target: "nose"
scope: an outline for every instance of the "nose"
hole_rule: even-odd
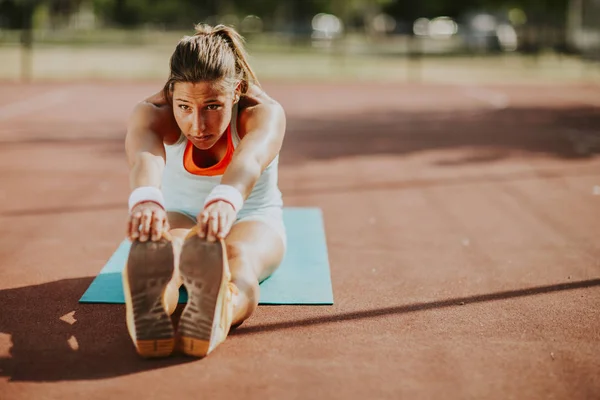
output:
[[[192,118],[193,118],[192,124],[191,135],[195,137],[200,136],[204,133],[205,129],[205,123],[200,113],[195,113],[197,114],[194,114]]]

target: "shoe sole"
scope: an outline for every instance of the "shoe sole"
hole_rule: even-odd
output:
[[[188,293],[188,301],[182,313],[178,327],[179,343],[179,350],[185,354],[196,357],[204,357],[208,354],[219,294],[224,276],[224,256],[221,241],[209,242],[193,234],[186,239],[183,245],[180,258],[180,271],[183,283]]]
[[[167,285],[172,277],[174,269],[174,259],[172,243],[164,238],[157,242],[150,241],[146,242],[133,241],[127,263],[127,276],[133,313],[133,317],[136,337],[135,346],[139,355],[147,358],[166,357],[173,352],[175,345],[175,334],[170,315],[166,311],[163,304],[163,298]]]

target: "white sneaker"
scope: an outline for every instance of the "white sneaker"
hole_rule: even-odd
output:
[[[151,241],[141,242],[137,240],[132,243],[127,263],[122,275],[126,307],[126,320],[129,333],[139,355],[143,357],[164,357],[169,355],[173,352],[175,343],[173,326],[170,315],[177,305],[167,304],[168,298],[172,298],[167,287],[172,278],[174,269],[174,259],[173,248],[170,238],[166,235],[160,241],[156,242]]]
[[[233,306],[232,297],[237,290],[236,286],[230,283],[231,277],[227,260],[226,247],[223,241],[210,242],[199,237],[196,230],[192,229],[183,244],[180,261],[180,273],[188,294],[188,302],[182,313],[178,329],[180,351],[188,355],[198,357],[206,356],[225,340],[230,330],[233,316]]]

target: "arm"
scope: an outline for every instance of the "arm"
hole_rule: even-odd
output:
[[[142,186],[152,186],[160,189],[162,173],[165,163],[165,152],[162,137],[152,126],[154,115],[153,105],[146,103],[141,103],[136,106],[130,118],[125,144],[126,154],[130,170],[130,186],[132,190]]]
[[[225,187],[234,192],[239,192],[244,201],[249,196],[262,173],[278,154],[282,146],[286,123],[285,114],[280,104],[255,87],[251,94],[246,97],[240,105],[241,110],[237,121],[238,133],[241,140],[225,173],[218,188]],[[214,201],[209,198],[203,211],[198,218],[200,225],[198,233],[202,237],[207,237],[209,241],[225,238],[236,219],[235,215],[236,211],[234,205],[236,201],[230,202],[221,200],[217,194]]]
[[[160,190],[162,175],[165,164],[165,155],[164,142],[170,135],[168,108],[166,104],[151,101],[153,97],[138,104],[134,109],[129,120],[125,144],[126,154],[130,170],[130,184],[132,191],[130,198],[130,213],[127,228],[128,237],[132,240],[139,239],[144,242],[149,239],[158,240],[162,237],[163,231],[169,229]]]
[[[233,186],[241,192],[245,200],[250,194],[254,186],[262,173],[278,154],[281,148],[285,133],[286,120],[284,111],[280,104],[264,95],[264,99],[259,103],[243,109],[238,117],[238,131],[242,140],[236,150],[229,166],[222,179],[222,184]]]
[[[169,106],[163,99],[161,94],[157,94],[139,103],[134,109],[129,119],[125,145],[127,158],[130,169],[130,185],[132,190],[142,186],[152,186],[160,189],[162,174],[165,163],[165,155],[164,142],[175,142],[179,136],[175,121]]]

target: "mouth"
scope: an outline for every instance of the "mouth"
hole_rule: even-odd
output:
[[[213,137],[213,135],[204,135],[206,136],[202,136],[192,137],[188,139],[194,143],[205,143],[211,141]]]

